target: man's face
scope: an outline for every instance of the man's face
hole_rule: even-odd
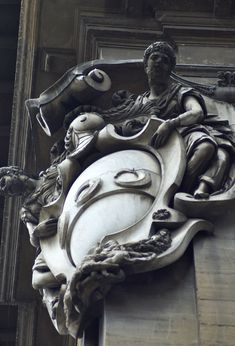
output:
[[[156,51],[151,54],[148,59],[146,68],[146,72],[150,80],[155,81],[153,80],[160,81],[164,81],[168,79],[171,72],[171,64],[169,56],[161,52]]]
[[[8,175],[7,174],[0,178],[0,190],[4,195],[13,196],[17,196],[22,195],[25,190],[25,185],[22,179],[20,179],[21,176],[19,177]]]

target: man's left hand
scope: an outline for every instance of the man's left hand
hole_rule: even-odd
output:
[[[155,148],[158,148],[164,145],[168,139],[169,135],[171,134],[172,128],[168,122],[163,122],[158,128],[157,130],[153,136],[151,141],[151,145]]]

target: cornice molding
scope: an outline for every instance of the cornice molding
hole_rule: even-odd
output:
[[[215,18],[215,16],[201,13],[186,13],[178,11],[179,12],[172,12],[161,12],[156,15],[156,20],[161,23],[162,27],[163,33],[170,36],[177,41],[190,42],[198,41],[200,43],[206,42],[210,44],[219,45],[234,45],[235,41],[235,23],[234,19],[230,18]]]
[[[100,46],[111,47],[113,46],[122,48],[129,44],[131,48],[137,47],[143,49],[150,43],[158,39],[167,38],[174,41],[178,44],[182,43],[199,45],[222,46],[235,47],[235,23],[233,19],[218,19],[209,14],[196,13],[193,17],[190,13],[179,12],[159,12],[156,18],[128,18],[122,15],[110,15],[110,16],[95,12],[80,11],[80,7],[76,7],[74,18],[74,47],[78,54],[77,61],[81,62],[98,58],[98,51]]]
[[[211,78],[215,78],[215,80],[218,76],[217,77],[218,72],[227,71],[235,71],[235,66],[223,66],[217,65],[213,66],[209,65],[204,65],[194,64],[196,65],[188,64],[178,64],[176,67],[176,72],[183,75],[183,76],[205,78],[203,77]]]
[[[78,53],[78,62],[82,62],[88,60],[97,59],[97,55],[98,49],[103,42],[106,46],[122,47],[128,45],[132,47],[137,46],[142,49],[146,47],[146,44],[151,43],[152,41],[162,37],[162,33],[161,26],[153,19],[141,19],[141,21],[137,18],[132,19],[118,16],[103,17],[97,16],[92,16],[91,13],[80,13],[77,8],[75,15],[75,23],[74,36],[75,48]]]

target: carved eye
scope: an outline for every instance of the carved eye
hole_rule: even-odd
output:
[[[82,115],[80,119],[80,122],[85,122],[87,120],[87,116],[83,115]]]

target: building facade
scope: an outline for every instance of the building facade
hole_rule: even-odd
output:
[[[46,168],[49,162],[49,149],[59,136],[47,137],[33,119],[29,119],[24,100],[37,97],[71,67],[95,59],[137,59],[142,57],[144,49],[152,42],[159,40],[167,40],[177,47],[178,55],[177,73],[192,81],[212,85],[217,83],[218,72],[235,71],[234,55],[235,49],[235,3],[230,0],[179,0],[175,1],[167,0],[90,0],[85,2],[78,0],[22,0],[19,29],[13,104],[9,137],[11,93],[14,73],[12,69],[3,68],[0,95],[2,102],[0,125],[0,137],[4,151],[1,158],[1,167],[7,164],[6,152],[10,165],[18,165],[32,172],[38,172]],[[181,260],[168,268],[152,273],[133,278],[124,288],[114,288],[106,299],[102,322],[96,321],[88,328],[81,345],[157,345],[233,346],[235,337],[234,294],[235,279],[234,272],[235,249],[233,227],[233,205],[225,216],[216,220],[215,237],[197,237]],[[59,336],[52,325],[45,309],[42,305],[40,295],[31,288],[31,270],[35,255],[34,249],[30,246],[26,229],[19,220],[20,200],[8,198],[5,202],[1,223],[0,274],[0,344],[26,346],[75,345],[75,341],[70,337]],[[6,13],[0,24],[0,28],[5,37],[17,31],[17,14],[19,10],[19,1],[0,1],[0,6]],[[2,67],[7,66],[13,58],[15,40],[13,36],[2,41],[2,50],[7,46],[9,54],[7,61],[2,58]],[[14,23],[10,26],[11,19],[15,11],[16,15]],[[234,128],[235,116],[230,125]]]

